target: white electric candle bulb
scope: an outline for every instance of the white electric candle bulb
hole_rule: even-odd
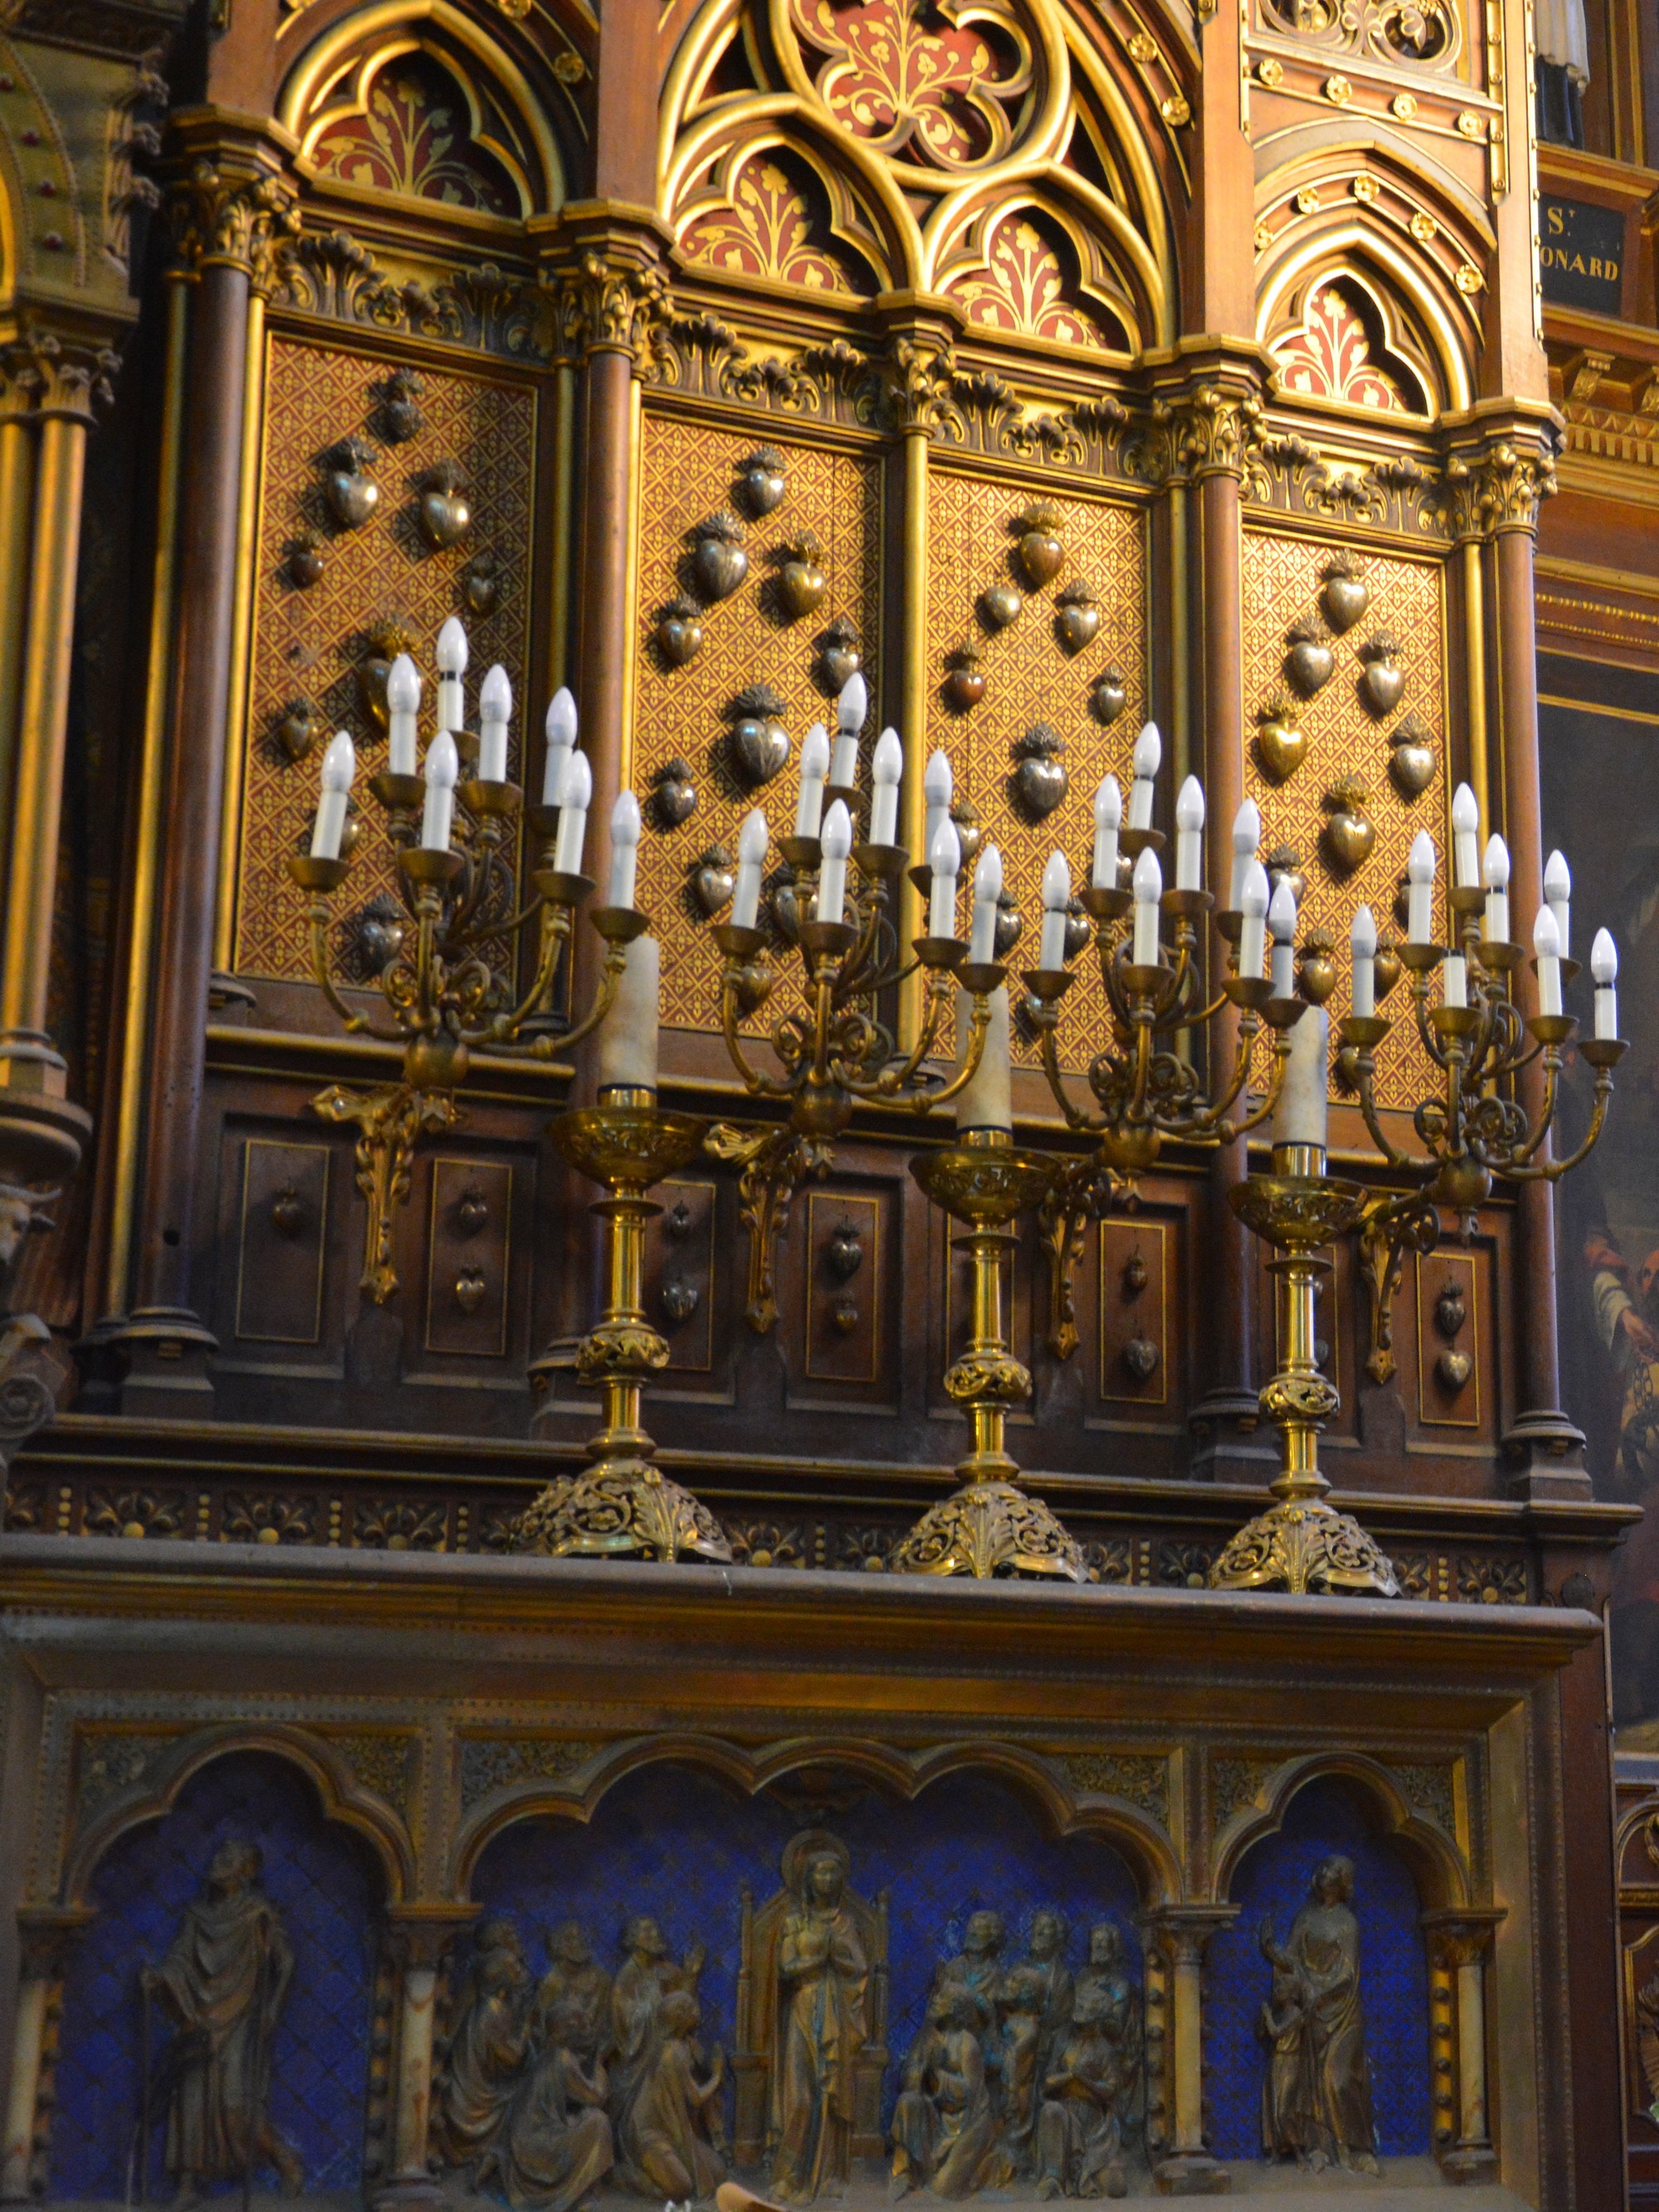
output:
[[[1259,848],[1261,834],[1261,820],[1259,808],[1254,800],[1248,799],[1242,803],[1235,817],[1231,830],[1232,857],[1228,902],[1230,911],[1242,911],[1242,896],[1244,877]]]
[[[820,830],[824,788],[829,775],[830,753],[828,732],[823,724],[817,721],[809,727],[803,742],[800,760],[800,782],[794,834],[801,837],[817,837]]]
[[[988,965],[995,960],[995,930],[999,902],[1004,887],[1001,856],[996,846],[987,844],[982,849],[975,871],[969,959],[969,964]]]
[[[815,908],[815,920],[839,924],[843,921],[848,859],[853,842],[850,814],[844,802],[837,799],[824,816],[821,835],[823,856]]]
[[[412,775],[417,772],[417,719],[422,682],[412,659],[406,653],[399,653],[392,663],[387,679],[388,728],[389,735],[388,769],[394,775]]]
[[[1042,921],[1039,966],[1045,972],[1059,972],[1064,970],[1066,910],[1071,896],[1071,872],[1063,854],[1057,850],[1052,854],[1045,867],[1042,881]]]
[[[1594,1036],[1597,1039],[1615,1040],[1619,1035],[1616,983],[1618,963],[1617,947],[1609,932],[1604,927],[1598,930],[1592,945],[1590,963],[1595,986]]]
[[[568,689],[562,686],[550,703],[545,718],[546,751],[544,771],[542,804],[549,808],[559,805],[559,791],[565,764],[574,747],[577,735],[577,714],[574,696]]]
[[[311,846],[311,856],[330,860],[338,860],[347,816],[349,798],[355,771],[355,751],[349,734],[341,730],[331,739],[321,764],[320,793]]]
[[[1324,1008],[1310,1005],[1289,1032],[1287,1061],[1272,1122],[1273,1146],[1309,1146],[1323,1152],[1327,1144],[1328,1024]]]
[[[1162,873],[1156,853],[1150,848],[1143,851],[1133,866],[1132,885],[1134,903],[1132,957],[1134,964],[1147,967],[1158,965],[1159,952],[1159,902],[1163,890]]]
[[[1558,933],[1559,957],[1565,959],[1571,955],[1571,875],[1565,855],[1558,849],[1552,852],[1546,864],[1544,873],[1544,896],[1554,919]]]
[[[1452,951],[1448,953],[1443,964],[1443,1005],[1449,1008],[1468,1008],[1467,964],[1465,957],[1461,952]]]
[[[1183,781],[1176,798],[1176,812],[1177,831],[1176,888],[1182,890],[1197,890],[1200,885],[1202,834],[1205,820],[1205,802],[1202,789],[1196,777],[1189,775]]]
[[[850,789],[856,783],[859,735],[867,714],[868,696],[866,683],[861,674],[854,672],[842,688],[837,701],[837,732],[834,745],[830,781],[837,788]]]
[[[462,681],[469,659],[469,646],[465,629],[459,618],[452,615],[441,624],[436,642],[435,655],[439,673],[436,707],[438,729],[453,732],[465,726],[464,693]]]
[[[1563,1011],[1562,981],[1558,927],[1552,908],[1547,904],[1539,908],[1534,925],[1534,950],[1537,965],[1540,1014],[1545,1016],[1559,1016]]]
[[[1239,946],[1239,974],[1244,978],[1261,979],[1263,974],[1266,947],[1266,921],[1270,902],[1269,882],[1266,870],[1259,860],[1253,860],[1247,867],[1240,887],[1238,908],[1243,918]]]
[[[877,847],[891,847],[896,844],[899,787],[903,769],[902,749],[896,732],[890,727],[884,730],[875,746],[872,764],[872,785],[870,821],[870,842]]]
[[[738,866],[731,917],[735,927],[754,928],[757,925],[763,874],[769,842],[768,826],[763,811],[757,806],[747,814],[741,827],[738,842]]]
[[[1295,994],[1294,942],[1298,912],[1294,891],[1288,879],[1282,876],[1273,890],[1267,913],[1267,927],[1272,939],[1271,977],[1273,997],[1288,1000]]]
[[[607,902],[611,908],[631,908],[635,904],[635,880],[641,821],[639,802],[631,790],[620,792],[612,810],[610,824],[611,854]]]
[[[424,768],[426,787],[421,843],[424,849],[437,851],[447,850],[450,848],[454,787],[459,777],[459,756],[453,738],[447,729],[439,729],[428,750]]]
[[[1458,785],[1452,802],[1451,817],[1454,836],[1454,884],[1459,888],[1475,887],[1481,882],[1478,842],[1479,811],[1472,789],[1467,782]]]
[[[492,782],[506,782],[508,742],[508,727],[512,709],[512,688],[504,668],[498,664],[490,668],[479,691],[479,781]]]
[[[1351,931],[1352,981],[1352,1011],[1354,1016],[1369,1018],[1375,1015],[1375,960],[1378,935],[1370,906],[1362,903],[1356,910]]]
[[[1132,757],[1133,778],[1129,799],[1128,827],[1133,830],[1151,828],[1154,783],[1161,762],[1161,738],[1156,725],[1149,722],[1144,726],[1135,743]]]
[[[923,785],[926,810],[925,850],[930,859],[941,822],[948,820],[953,793],[953,779],[949,760],[943,749],[936,749],[928,759]]]
[[[1432,901],[1437,860],[1434,846],[1427,830],[1419,830],[1410,849],[1407,864],[1408,900],[1408,940],[1414,945],[1431,945],[1434,941]]]
[[[1484,922],[1485,937],[1489,942],[1502,943],[1509,941],[1509,889],[1510,862],[1508,849],[1502,837],[1494,833],[1487,842],[1483,861],[1483,873],[1486,891]]]
[[[956,902],[961,860],[960,836],[947,814],[939,823],[929,848],[932,878],[928,933],[938,939],[956,937]]]
[[[598,1088],[600,1097],[615,1088],[655,1091],[659,1086],[659,1044],[660,1011],[660,950],[659,941],[648,933],[634,939],[624,949],[623,970],[616,996],[598,1032]]]
[[[560,810],[554,865],[556,871],[574,875],[581,872],[586,815],[592,796],[592,771],[586,758],[580,750],[573,750],[568,755],[562,775],[556,801]]]
[[[1091,886],[1096,889],[1115,890],[1117,886],[1119,830],[1122,822],[1123,806],[1121,789],[1115,775],[1108,774],[1098,787],[1093,803],[1094,842],[1091,870]]]
[[[1008,991],[1006,984],[998,987],[988,998],[988,1025],[981,1057],[974,1074],[954,1102],[957,1133],[982,1127],[1012,1131],[1011,1032]],[[963,1055],[971,1030],[972,998],[967,991],[958,991],[958,1060]]]

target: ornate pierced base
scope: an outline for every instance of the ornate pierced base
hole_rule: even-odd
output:
[[[1027,1494],[1013,1481],[994,1479],[972,1481],[930,1510],[888,1555],[889,1571],[988,1578],[1000,1574],[1063,1577],[1081,1583],[1087,1577],[1080,1549],[1046,1504]]]
[[[1251,1522],[1230,1541],[1211,1567],[1208,1583],[1215,1589],[1285,1590],[1291,1594],[1401,1595],[1400,1586],[1391,1561],[1355,1521],[1316,1498],[1301,1498],[1281,1501]]]
[[[633,1553],[670,1563],[688,1553],[726,1564],[732,1560],[731,1550],[708,1509],[647,1459],[605,1461],[548,1486],[519,1518],[513,1533],[514,1551],[553,1556],[609,1557]]]

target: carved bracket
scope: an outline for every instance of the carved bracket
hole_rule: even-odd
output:
[[[832,1148],[827,1140],[800,1135],[789,1127],[744,1127],[723,1122],[714,1125],[705,1140],[705,1149],[712,1157],[740,1166],[740,1218],[750,1231],[748,1299],[744,1316],[750,1328],[761,1335],[771,1332],[778,1319],[775,1277],[777,1242],[787,1234],[793,1195],[809,1175],[827,1175]]]
[[[404,1082],[362,1092],[332,1085],[311,1100],[312,1109],[326,1121],[357,1123],[361,1132],[355,1152],[356,1181],[368,1206],[362,1288],[378,1304],[386,1304],[399,1286],[392,1261],[392,1226],[395,1209],[408,1197],[415,1145],[420,1134],[451,1127],[464,1116],[452,1091],[422,1091]]]
[[[1381,1385],[1391,1380],[1397,1368],[1392,1347],[1393,1304],[1400,1286],[1406,1254],[1411,1250],[1425,1257],[1435,1249],[1441,1234],[1438,1208],[1419,1192],[1399,1196],[1380,1195],[1370,1201],[1357,1229],[1362,1271],[1370,1293],[1370,1336],[1366,1366],[1372,1381]]]

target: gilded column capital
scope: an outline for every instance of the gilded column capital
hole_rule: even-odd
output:
[[[401,1972],[438,1970],[456,1938],[473,1924],[480,1910],[475,1904],[390,1906],[385,1926],[388,1945]]]
[[[167,141],[171,174],[167,192],[167,211],[174,244],[176,273],[191,279],[216,264],[246,272],[256,289],[267,297],[276,282],[276,250],[279,242],[299,234],[296,189],[287,173],[287,162],[295,146],[290,135],[266,119],[211,107],[186,110],[173,118]]]
[[[1560,427],[1557,419],[1510,421],[1494,434],[1491,429],[1482,444],[1453,450],[1447,462],[1444,475],[1447,518],[1454,540],[1462,543],[1515,532],[1535,534],[1540,507],[1557,489],[1555,459]]]
[[[1496,1929],[1507,1915],[1504,1907],[1456,1907],[1428,1911],[1420,1916],[1433,1958],[1445,1971],[1455,1971],[1476,1961],[1490,1946]]]
[[[554,342],[556,355],[586,359],[601,351],[624,355],[641,375],[672,315],[672,291],[663,256],[668,236],[651,211],[594,202],[567,208],[550,243],[545,280],[555,298]]]
[[[1234,1904],[1191,1904],[1156,1905],[1138,1917],[1145,1942],[1160,1951],[1172,1966],[1193,1966],[1200,1963],[1210,1938],[1237,1919],[1241,1908]]]
[[[87,1905],[21,1905],[17,1914],[21,1972],[22,1978],[51,1981],[59,1978],[64,1969],[69,1944],[78,1932],[97,1917],[96,1909]]]

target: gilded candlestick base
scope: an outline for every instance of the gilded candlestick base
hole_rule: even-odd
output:
[[[969,1234],[959,1241],[974,1263],[973,1328],[969,1346],[945,1376],[945,1389],[973,1422],[974,1449],[957,1468],[963,1486],[929,1511],[888,1555],[890,1571],[988,1577],[1012,1574],[1087,1579],[1081,1551],[1050,1510],[1018,1486],[1018,1466],[1004,1447],[1006,1410],[1030,1398],[1031,1376],[1010,1351],[1002,1333],[1001,1279],[1003,1255],[1013,1241],[1005,1224],[1048,1195],[1054,1178],[1054,1164],[1042,1155],[1016,1152],[1007,1139],[981,1132],[981,1139],[926,1153],[912,1160],[912,1172],[928,1198],[968,1225]]]
[[[670,1346],[647,1320],[641,1304],[644,1226],[661,1209],[643,1193],[692,1157],[703,1143],[707,1124],[698,1118],[658,1110],[645,1092],[564,1114],[551,1125],[551,1135],[564,1158],[607,1191],[592,1210],[606,1222],[608,1291],[605,1315],[578,1347],[575,1372],[580,1382],[604,1389],[605,1425],[589,1442],[589,1465],[546,1487],[514,1524],[513,1548],[551,1556],[619,1556],[634,1553],[671,1562],[688,1554],[729,1564],[731,1551],[709,1510],[653,1464],[654,1442],[639,1425],[642,1382],[668,1364]]]
[[[1315,1285],[1329,1264],[1317,1255],[1321,1247],[1352,1228],[1369,1202],[1364,1188],[1315,1173],[1251,1176],[1231,1194],[1236,1210],[1251,1230],[1276,1248],[1271,1267],[1279,1285],[1279,1337],[1285,1364],[1259,1395],[1261,1415],[1281,1429],[1285,1463],[1271,1487],[1276,1503],[1232,1538],[1210,1568],[1208,1584],[1215,1589],[1284,1590],[1289,1594],[1400,1595],[1400,1585],[1391,1562],[1355,1521],[1324,1502],[1329,1486],[1317,1465],[1317,1438],[1323,1424],[1340,1409],[1340,1394],[1318,1368],[1315,1352]],[[1309,1152],[1308,1164],[1322,1167],[1324,1153]]]

